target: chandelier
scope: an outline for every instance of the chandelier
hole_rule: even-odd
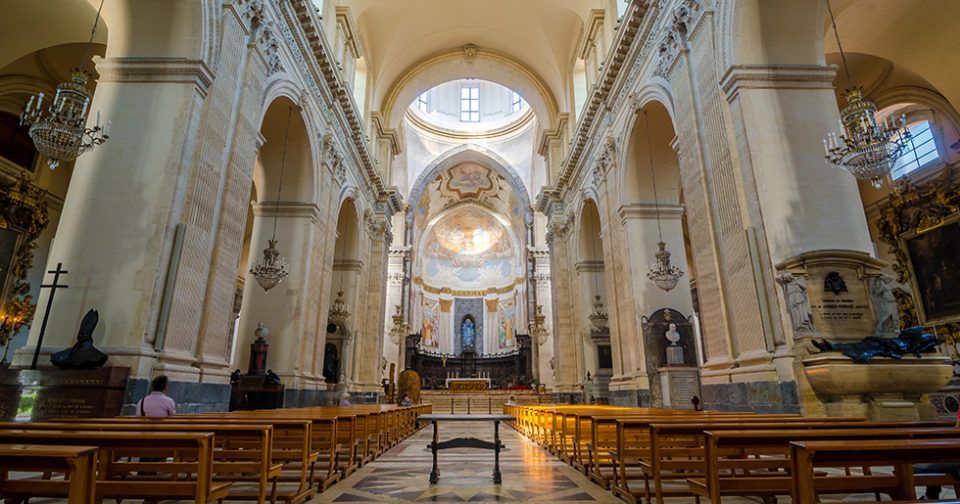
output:
[[[897,117],[892,114],[885,115],[878,121],[878,109],[875,103],[864,98],[862,88],[854,85],[841,44],[830,2],[828,0],[827,5],[840,53],[843,68],[850,86],[845,92],[847,104],[840,112],[842,133],[829,132],[827,138],[823,139],[826,161],[830,164],[848,171],[858,179],[869,180],[875,188],[880,188],[885,178],[895,166],[897,160],[905,151],[910,143],[911,136],[907,127],[904,113]]]
[[[343,298],[344,293],[341,289],[337,294],[337,298],[329,309],[328,317],[330,321],[339,327],[343,326],[346,321],[348,320],[351,315]]]
[[[90,54],[102,8],[105,0],[101,0],[89,40],[79,67],[71,73],[71,80],[58,84],[52,102],[44,109],[44,92],[31,97],[20,117],[20,125],[29,126],[28,133],[38,151],[47,158],[47,163],[51,169],[55,169],[60,163],[73,161],[84,153],[105,142],[109,137],[109,121],[101,127],[99,113],[94,127],[87,127],[86,122],[92,95],[87,90],[88,76],[84,69]]]
[[[542,312],[542,305],[537,304],[535,308],[534,322],[529,325],[530,334],[534,337],[539,344],[543,344],[546,342],[547,332],[545,325],[545,317]]]
[[[649,162],[654,198],[658,235],[658,250],[655,254],[656,259],[649,267],[647,277],[659,288],[665,291],[669,291],[676,287],[680,278],[684,273],[680,268],[671,264],[670,260],[671,254],[667,249],[662,237],[659,203],[656,186],[655,173],[652,144],[647,111],[644,109],[644,119],[648,146]]]
[[[399,344],[404,336],[408,331],[408,324],[405,323],[401,305],[395,305],[395,313],[392,317],[393,325],[390,331],[391,341],[395,344]],[[349,316],[349,312],[347,312],[347,317]],[[346,309],[344,305],[342,309]]]
[[[666,248],[665,242],[661,241],[658,244],[659,251],[655,254],[656,261],[651,265],[647,275],[650,280],[661,289],[665,291],[670,291],[678,284],[679,278],[685,273],[678,267],[671,264],[670,259],[671,253]]]
[[[288,118],[284,138],[280,170],[277,196],[273,227],[272,238],[268,240],[268,247],[263,250],[263,258],[250,271],[265,292],[273,288],[289,275],[289,269],[287,261],[281,257],[277,246],[276,231],[282,187],[292,111],[292,106],[288,111]]]
[[[593,310],[587,317],[593,326],[599,331],[608,327],[608,315],[604,309],[604,304],[602,303],[600,295],[596,295],[594,304],[593,305]]]

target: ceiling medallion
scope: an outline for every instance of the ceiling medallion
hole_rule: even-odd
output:
[[[73,161],[84,153],[105,142],[109,137],[109,121],[101,127],[99,112],[95,126],[86,127],[87,116],[92,98],[87,90],[88,76],[83,69],[88,61],[104,1],[101,1],[86,49],[82,58],[80,67],[71,72],[71,80],[58,84],[52,102],[44,109],[44,92],[31,97],[20,117],[20,125],[29,126],[28,133],[38,151],[47,158],[48,167],[55,169],[60,163]]]
[[[272,238],[268,240],[268,247],[263,250],[263,258],[250,271],[261,287],[266,292],[273,288],[289,275],[289,267],[287,261],[281,257],[277,245],[276,232],[285,163],[289,134],[290,124],[292,116],[292,106],[288,112],[288,119],[284,139],[280,170],[276,206],[274,212],[274,218]]]
[[[878,120],[878,106],[873,102],[864,98],[862,88],[854,84],[849,70],[829,0],[827,5],[837,42],[844,71],[851,87],[845,91],[847,105],[840,112],[841,117],[840,126],[842,133],[829,132],[823,141],[827,163],[846,170],[859,180],[869,180],[875,188],[880,188],[885,178],[893,169],[897,161],[912,142],[904,114],[897,117],[890,113]]]

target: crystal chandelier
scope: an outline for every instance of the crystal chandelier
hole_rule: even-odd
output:
[[[337,298],[329,309],[328,317],[330,321],[339,327],[343,326],[346,321],[348,320],[351,315],[343,298],[344,293],[341,289],[337,294]]]
[[[601,330],[608,327],[608,316],[604,308],[604,304],[602,303],[600,295],[596,295],[594,304],[593,305],[593,311],[586,317],[597,330]]]
[[[20,117],[20,125],[29,126],[28,132],[38,151],[46,157],[50,168],[54,169],[62,162],[69,162],[95,147],[104,143],[109,137],[109,121],[101,127],[99,113],[94,127],[88,128],[86,124],[91,98],[91,94],[87,91],[88,75],[83,69],[86,65],[94,39],[104,1],[102,0],[79,68],[72,72],[71,79],[58,85],[52,101],[44,111],[44,92],[31,97]]]
[[[904,114],[897,117],[889,114],[878,120],[878,109],[875,103],[864,98],[861,87],[854,85],[841,44],[832,9],[828,0],[827,5],[836,38],[844,71],[851,87],[845,91],[847,105],[840,112],[841,118],[840,125],[842,133],[829,132],[824,141],[825,157],[828,163],[848,171],[858,179],[869,180],[875,188],[880,188],[885,178],[895,166],[896,162],[909,146],[911,138]]]
[[[282,187],[290,124],[292,116],[292,106],[288,112],[288,118],[284,138],[276,204],[273,227],[272,238],[268,240],[268,247],[263,250],[263,259],[254,266],[250,271],[261,287],[266,292],[273,288],[289,275],[289,269],[287,261],[281,256],[277,246],[276,231]]]
[[[658,245],[658,250],[655,255],[656,260],[649,266],[647,277],[659,288],[665,291],[669,291],[676,287],[680,278],[684,273],[680,268],[671,264],[670,260],[671,254],[667,249],[662,237],[662,231],[660,218],[659,201],[656,188],[655,171],[651,136],[647,113],[644,109],[644,117],[648,147],[650,171],[651,175],[659,240]]]

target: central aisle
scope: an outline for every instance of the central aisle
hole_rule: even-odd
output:
[[[494,452],[490,450],[466,449],[450,449],[441,451],[439,456],[441,477],[437,486],[427,482],[433,460],[427,445],[431,442],[432,427],[424,429],[320,495],[315,501],[324,503],[411,502],[587,502],[611,503],[620,502],[577,472],[508,427],[501,425],[501,437],[505,447],[501,454],[502,485],[493,485],[492,478]],[[489,422],[451,422],[440,425],[440,441],[458,437],[474,437],[493,441],[493,425]]]

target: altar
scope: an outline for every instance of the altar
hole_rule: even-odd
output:
[[[446,378],[446,388],[452,392],[469,392],[486,391],[491,389],[491,378]]]

